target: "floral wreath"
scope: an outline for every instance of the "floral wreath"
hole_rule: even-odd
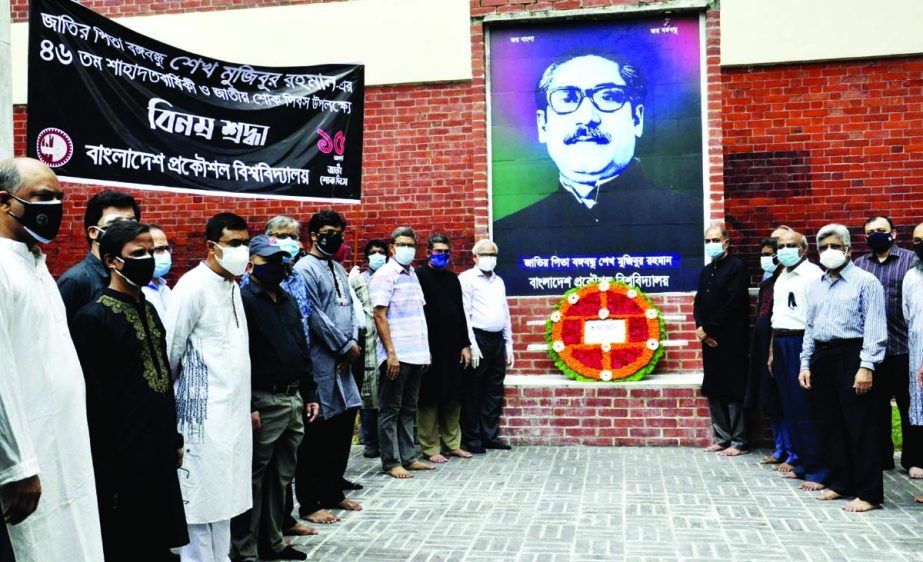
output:
[[[579,381],[625,381],[640,380],[654,369],[664,352],[660,343],[665,335],[664,324],[660,312],[640,289],[612,280],[603,280],[569,290],[555,306],[546,323],[546,339],[551,357],[566,376]],[[586,342],[588,326],[593,333],[590,342]],[[613,337],[613,330],[621,335]],[[621,324],[607,321],[623,321]]]

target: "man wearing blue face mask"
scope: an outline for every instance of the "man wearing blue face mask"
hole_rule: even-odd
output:
[[[771,321],[772,336],[768,366],[777,386],[782,407],[784,431],[788,432],[792,446],[788,460],[778,466],[778,470],[785,478],[802,479],[801,490],[814,491],[825,488],[829,479],[829,471],[825,466],[818,432],[807,397],[798,384],[798,377],[807,310],[807,290],[809,285],[823,274],[818,266],[806,259],[807,241],[799,232],[789,230],[781,233],[777,240],[778,248],[777,256],[783,270],[775,280]]]
[[[712,225],[705,233],[705,253],[713,261],[702,270],[694,303],[694,316],[696,324],[696,337],[702,344],[704,375],[701,392],[708,398],[715,441],[704,450],[727,456],[737,456],[749,452],[743,406],[747,380],[747,359],[749,328],[748,272],[743,260],[729,254],[730,241],[726,229],[719,225]]]
[[[889,470],[894,468],[894,446],[891,436],[891,397],[895,398],[901,421],[903,444],[901,455],[901,464],[909,473],[912,478],[923,478],[923,430],[910,424],[909,415],[910,402],[908,329],[901,306],[903,294],[902,286],[905,275],[920,262],[914,252],[900,247],[895,242],[897,235],[890,217],[875,215],[866,220],[864,228],[868,245],[871,251],[855,260],[856,266],[874,275],[881,283],[885,291],[888,334],[887,350],[884,360],[877,368],[875,373],[879,414],[882,469]]]
[[[151,224],[149,228],[154,245],[153,250],[153,256],[155,263],[154,275],[152,279],[142,290],[146,298],[154,307],[160,319],[164,319],[170,296],[171,291],[164,278],[169,272],[172,266],[172,249],[164,231],[160,226]]]
[[[468,459],[473,455],[461,447],[460,415],[463,390],[463,373],[470,363],[470,353],[466,315],[463,304],[461,286],[457,276],[447,268],[451,250],[449,239],[443,234],[435,234],[428,239],[428,249],[429,259],[427,265],[416,270],[426,303],[424,309],[432,358],[431,368],[423,379],[421,386],[417,419],[418,438],[423,454],[433,463],[445,463],[448,459],[442,454]]]

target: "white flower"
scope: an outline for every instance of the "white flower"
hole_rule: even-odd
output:
[[[648,349],[653,350],[654,350],[658,349],[659,345],[659,341],[656,339],[652,338],[647,341],[646,345]]]
[[[649,319],[656,319],[658,316],[658,312],[655,308],[650,308],[645,311],[645,316]]]
[[[607,370],[602,370],[599,375],[601,380],[604,381],[610,381],[612,378],[612,374],[611,372]]]
[[[602,280],[604,281],[599,282],[598,287],[600,292],[605,292],[609,291],[610,287],[610,283],[606,280]]]
[[[555,323],[559,322],[561,319],[561,313],[558,311],[554,311],[550,316],[551,322]]]
[[[579,300],[579,296],[576,292],[571,294],[568,297],[568,301],[571,305],[576,304]]]
[[[608,308],[601,308],[598,313],[598,315],[600,319],[604,319],[608,318],[609,314],[609,312]]]
[[[635,299],[638,295],[637,291],[633,289],[631,289],[626,292],[626,296],[630,299]]]
[[[601,344],[601,350],[604,352],[609,352],[611,349],[611,345],[609,342],[605,342]]]
[[[558,353],[562,352],[565,348],[565,345],[563,341],[559,340],[553,342],[552,347],[553,350]]]

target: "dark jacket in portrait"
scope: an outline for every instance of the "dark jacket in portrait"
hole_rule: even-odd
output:
[[[109,285],[109,271],[103,264],[92,252],[88,252],[84,259],[63,273],[57,281],[58,288],[65,306],[67,318],[70,323],[79,310],[85,305],[96,299]]]
[[[635,159],[621,175],[599,187],[594,206],[590,208],[576,200],[575,196],[561,186],[546,198],[494,222],[493,237],[499,248],[498,261],[510,295],[535,294],[528,286],[528,276],[533,274],[519,269],[518,259],[541,255],[571,256],[640,254],[657,255],[677,254],[681,261],[682,269],[672,275],[670,290],[692,290],[702,263],[703,250],[700,236],[704,220],[701,193],[692,194],[656,186],[646,175],[639,162]]]
[[[105,543],[106,533],[122,533],[126,529],[143,534],[143,540],[138,540],[138,548],[168,548],[188,544],[187,528],[177,472],[177,450],[183,447],[181,435],[177,433],[176,407],[166,350],[165,330],[153,306],[144,299],[137,303],[128,295],[107,288],[101,295],[81,309],[74,318],[72,334],[86,381],[87,413],[100,514]]]
[[[749,318],[748,274],[745,263],[735,256],[729,255],[722,259],[711,263],[702,269],[694,302],[694,315],[696,326],[701,326],[707,334],[717,341],[717,347],[710,347],[703,342],[702,347],[704,374],[702,393],[709,398],[730,401],[743,401],[748,377],[748,352]]]
[[[456,274],[446,269],[435,269],[426,265],[414,269],[422,289],[426,303],[424,308],[432,360],[430,369],[423,375],[420,393],[420,403],[425,404],[460,402],[462,398],[462,388],[463,366],[460,362],[462,349],[470,345],[460,283]]]
[[[774,283],[783,269],[780,265],[772,276],[760,282],[757,302],[755,326],[752,338],[750,356],[750,379],[744,406],[748,408],[754,408],[759,407],[766,416],[777,418],[782,416],[781,405],[776,384],[769,372],[767,365],[772,332],[771,327],[772,308],[774,292]]]

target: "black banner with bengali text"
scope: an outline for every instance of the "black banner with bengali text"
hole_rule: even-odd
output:
[[[31,0],[28,81],[28,154],[50,165],[62,179],[76,182],[223,195],[317,200],[354,203],[360,200],[364,94],[364,66],[356,64],[332,64],[298,67],[265,67],[225,62],[183,51],[135,32],[70,0]]]

